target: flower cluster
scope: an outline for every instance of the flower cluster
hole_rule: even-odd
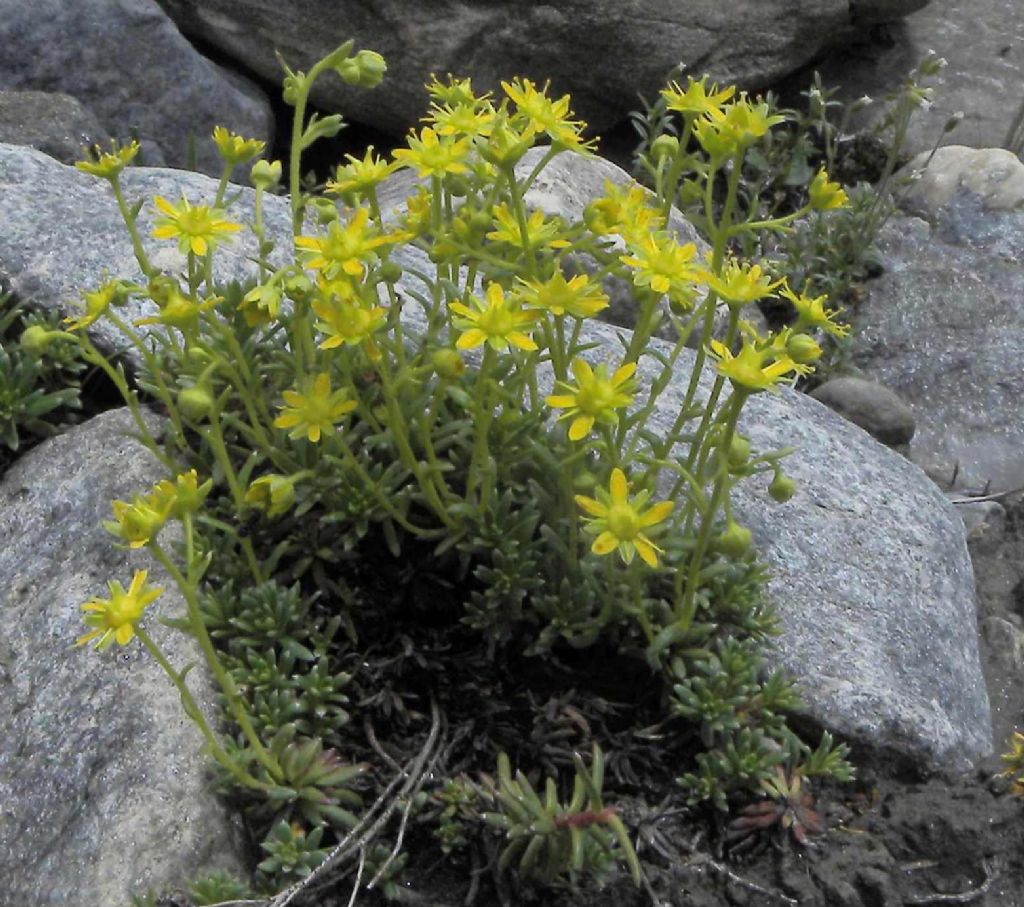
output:
[[[501,97],[476,94],[469,79],[433,80],[425,121],[393,155],[347,156],[316,198],[301,177],[302,151],[343,127],[339,116],[305,115],[314,80],[326,72],[365,88],[381,80],[383,60],[348,43],[301,73],[285,67],[284,96],[297,115],[288,172],[293,233],[287,250],[275,249],[262,220],[266,194],[284,175],[281,163],[257,159],[265,146],[219,128],[213,138],[225,164],[212,199],[155,199],[155,226],[146,238],[121,193],[120,173],[136,154],[132,147],[100,153],[79,168],[109,181],[120,204],[144,280],[111,282],[85,296],[85,311],[69,325],[129,402],[141,435],[173,475],[128,501],[116,500],[106,527],[123,545],[155,557],[182,593],[187,615],[175,623],[196,637],[238,734],[224,747],[189,697],[184,673],[171,667],[141,626],[144,611],[160,593],[139,570],[127,590],[112,581],[109,598],[86,602],[87,641],[102,648],[138,637],[166,669],[219,765],[261,803],[261,823],[288,830],[287,844],[319,842],[323,827],[355,823],[339,785],[351,775],[315,737],[338,712],[336,682],[309,669],[301,677],[305,698],[327,697],[307,741],[295,741],[295,681],[276,682],[296,661],[322,658],[332,635],[254,656],[225,670],[198,603],[214,554],[231,562],[232,577],[257,588],[286,575],[327,608],[353,641],[359,634],[340,566],[364,558],[414,558],[427,549],[462,570],[452,587],[470,586],[464,623],[485,633],[492,648],[519,639],[535,653],[605,638],[639,647],[676,690],[685,686],[672,671],[717,664],[708,635],[717,624],[710,560],[747,560],[753,534],[732,517],[731,489],[749,476],[771,473],[770,495],[783,502],[796,491],[779,464],[786,451],[755,452],[738,428],[746,399],[808,373],[822,353],[816,336],[845,334],[826,298],[793,291],[774,262],[739,257],[747,234],[784,228],[790,215],[759,221],[737,182],[746,152],[783,119],[767,103],[702,81],[667,87],[662,97],[684,126],[659,146],[654,189],[609,182],[576,220],[528,205],[528,190],[556,155],[591,155],[594,144],[564,98],[523,77],[501,83]],[[145,365],[143,384],[167,412],[166,441],[158,446],[123,373],[92,347],[86,331],[101,317],[121,328]],[[750,698],[731,702],[730,721],[701,731],[702,740],[727,749],[756,724],[762,752],[793,744],[775,718],[761,720],[760,681],[747,680]],[[585,326],[610,308],[612,287],[631,296],[633,328],[614,355],[595,353]],[[702,198],[707,251],[680,239],[668,216],[681,191]],[[721,804],[727,791],[758,780],[724,758],[689,788]],[[242,285],[217,282],[218,255],[229,242],[253,247],[254,280]],[[762,335],[743,316],[761,301],[780,298],[793,305],[793,324]],[[228,179],[241,164],[251,164],[254,215],[246,225],[232,219]],[[846,193],[821,170],[811,181],[804,213],[840,208]],[[400,211],[384,209],[381,184],[405,168],[420,180]],[[145,252],[152,240],[176,243],[179,267],[162,270]],[[661,395],[672,384],[685,388],[666,425],[652,422]],[[113,310],[130,295],[147,301],[152,312],[128,325]],[[174,561],[157,540],[171,519],[182,524]],[[693,376],[680,382],[686,345],[699,336]],[[743,626],[755,643],[768,633],[768,622],[754,614]],[[289,615],[275,612],[260,623],[271,631]],[[667,345],[653,341],[665,328],[675,333]]]

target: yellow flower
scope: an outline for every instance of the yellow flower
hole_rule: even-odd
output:
[[[152,494],[146,496],[136,495],[130,503],[116,499],[112,504],[113,520],[103,522],[104,527],[112,534],[126,542],[130,548],[135,549],[143,547],[153,539],[163,527],[170,515],[171,504],[164,495]]]
[[[704,116],[695,122],[694,133],[698,141],[709,155],[716,158],[730,157],[740,153],[767,133],[771,127],[784,121],[784,116],[770,114],[768,102],[752,103],[744,95],[738,100],[721,107],[708,110]]]
[[[587,275],[578,274],[567,281],[560,268],[556,270],[552,277],[545,282],[520,280],[521,284],[517,290],[517,294],[528,307],[546,311],[557,317],[568,315],[581,319],[593,316],[609,305],[609,299],[598,286],[591,284]]]
[[[246,139],[222,126],[216,126],[213,131],[213,140],[221,156],[227,165],[234,166],[251,160],[261,154],[266,146],[265,142],[254,139]]]
[[[496,112],[488,105],[480,107],[473,104],[435,105],[431,107],[427,118],[439,136],[460,136],[472,138],[479,136],[486,137],[490,135],[495,124]]]
[[[485,162],[496,167],[505,168],[511,167],[520,160],[534,144],[536,135],[528,126],[518,126],[510,122],[506,112],[500,112],[497,117],[485,141],[481,138],[477,139],[476,146],[480,156]]]
[[[692,284],[698,274],[691,264],[696,254],[696,247],[693,242],[681,246],[663,231],[654,234],[637,237],[635,242],[631,244],[631,255],[620,256],[621,261],[634,270],[633,282],[636,287],[649,287],[656,293],[663,294],[674,290],[687,299],[692,298]]]
[[[747,263],[731,258],[723,263],[721,274],[717,275],[707,270],[702,270],[700,276],[707,286],[731,307],[739,308],[763,298],[773,295],[773,291],[785,281],[781,280],[772,281],[769,274],[764,273],[760,265]]]
[[[92,292],[84,292],[85,313],[77,317],[68,317],[63,320],[70,332],[90,326],[100,318],[112,304],[117,304],[125,293],[123,286],[119,281],[111,280],[98,289]]]
[[[406,198],[405,215],[402,219],[402,226],[408,231],[411,236],[423,236],[428,230],[430,224],[431,206],[432,197],[425,187],[419,186],[414,194]]]
[[[585,123],[571,119],[570,98],[568,94],[555,101],[547,96],[550,81],[539,91],[531,80],[518,78],[510,82],[502,82],[502,87],[509,99],[515,104],[518,117],[525,120],[529,129],[537,133],[544,132],[557,144],[583,151],[589,150],[589,144],[579,138]]]
[[[323,271],[326,277],[336,277],[340,272],[353,277],[362,278],[367,264],[377,260],[376,248],[408,239],[410,234],[377,234],[375,228],[369,222],[369,212],[367,208],[359,207],[346,225],[336,220],[328,225],[326,236],[299,236],[294,243],[304,258],[306,266]]]
[[[605,179],[605,195],[588,204],[582,217],[590,230],[597,235],[618,234],[626,238],[641,237],[659,230],[665,224],[661,213],[648,204],[649,195],[642,187],[635,183],[618,186]]]
[[[319,345],[321,349],[330,349],[345,345],[354,346],[371,340],[371,335],[385,324],[386,309],[378,306],[366,307],[357,297],[343,298],[336,295],[327,295],[316,299],[312,304],[313,311],[321,320],[315,326],[327,336]]]
[[[618,422],[617,410],[630,405],[635,384],[632,379],[637,367],[635,363],[625,363],[609,378],[607,365],[601,363],[595,372],[585,360],[576,357],[570,366],[577,381],[577,386],[558,381],[558,388],[566,393],[547,396],[546,401],[549,406],[567,410],[559,419],[573,418],[568,434],[570,440],[579,441],[589,433],[596,421],[612,426]]]
[[[167,479],[161,480],[155,487],[150,499],[154,502],[161,501],[159,507],[175,519],[182,519],[184,515],[196,513],[212,489],[213,481],[209,479],[200,485],[196,470],[192,469],[177,476],[173,482]]]
[[[797,311],[798,319],[794,329],[818,328],[833,336],[840,338],[847,336],[851,330],[850,326],[836,321],[843,309],[830,311],[825,308],[827,296],[810,297],[802,293],[797,295],[786,285],[781,291],[781,295],[791,303]]]
[[[674,508],[673,502],[662,502],[643,509],[651,494],[646,490],[641,491],[631,501],[628,496],[629,486],[622,469],[616,468],[612,471],[609,490],[597,489],[598,500],[580,495],[575,496],[576,503],[594,519],[587,520],[584,531],[597,535],[591,549],[595,554],[604,555],[616,550],[628,565],[637,553],[648,566],[657,567],[657,553],[662,551],[644,534],[644,530],[663,522]]]
[[[999,773],[999,777],[1009,777],[1024,772],[1024,734],[1014,730],[1010,743],[1010,750],[999,757],[1008,765],[1005,771]],[[1024,795],[1024,780],[1018,776],[1011,784],[1011,793],[1020,796]]]
[[[489,97],[489,93],[477,98],[473,91],[471,78],[457,79],[448,73],[447,83],[441,83],[434,74],[431,74],[431,80],[426,86],[426,90],[435,103],[439,105],[462,106],[471,106],[484,101]]]
[[[282,412],[273,423],[276,428],[291,429],[289,437],[296,440],[305,436],[311,443],[319,442],[322,435],[330,435],[334,430],[334,423],[357,407],[356,401],[347,399],[348,392],[343,388],[332,392],[328,373],[319,373],[306,393],[300,393],[294,390],[284,391],[283,396],[286,405],[281,407]]]
[[[86,150],[86,158],[75,163],[76,168],[89,174],[110,180],[114,179],[135,159],[141,147],[135,140],[127,145],[119,147],[113,142],[110,152],[102,152],[98,144]]]
[[[721,108],[735,93],[735,86],[728,86],[720,92],[716,83],[712,83],[709,91],[705,86],[708,77],[706,75],[698,81],[690,77],[685,91],[675,82],[671,82],[668,88],[661,90],[661,95],[665,98],[667,108],[685,114],[702,115]]]
[[[392,155],[401,165],[415,168],[419,177],[437,176],[442,177],[447,173],[462,174],[469,171],[465,162],[470,150],[470,140],[466,138],[458,139],[446,136],[439,140],[436,131],[425,126],[417,139],[415,132],[411,133],[408,139],[409,149],[396,149]]]
[[[564,248],[571,244],[560,237],[563,227],[561,220],[554,218],[548,221],[541,210],[536,210],[527,217],[526,230],[530,247],[535,249],[545,245],[551,248]],[[518,220],[506,202],[492,208],[492,214],[497,228],[487,233],[486,238],[496,242],[503,242],[519,248],[526,247]]]
[[[240,309],[248,326],[253,327],[269,324],[276,319],[280,311],[283,296],[282,289],[278,281],[272,279],[257,285],[244,296],[239,304]]]
[[[85,645],[97,638],[96,648],[103,651],[115,641],[120,645],[127,645],[135,635],[135,626],[140,621],[145,609],[162,594],[163,589],[147,587],[147,570],[136,571],[128,590],[124,589],[120,582],[114,581],[108,582],[110,597],[106,599],[93,599],[80,606],[86,613],[83,617],[84,622],[93,629],[75,641],[77,646]]]
[[[287,511],[295,501],[295,477],[276,474],[270,474],[256,479],[251,483],[244,496],[245,502],[253,506],[266,511],[268,517],[273,518]]]
[[[503,351],[511,344],[521,349],[530,351],[538,349],[537,345],[523,330],[531,327],[535,319],[534,313],[523,311],[515,297],[506,298],[502,287],[497,283],[490,283],[486,291],[486,303],[474,296],[470,297],[476,310],[461,303],[451,303],[449,307],[458,317],[453,319],[454,326],[463,332],[456,343],[457,349],[471,349],[487,343],[496,350]]]
[[[221,301],[221,297],[211,297],[201,303],[192,297],[184,294],[175,279],[171,278],[162,279],[158,278],[149,287],[150,298],[158,305],[159,314],[134,321],[135,326],[151,324],[165,324],[186,332],[194,331],[198,326],[200,314],[212,308]]]
[[[811,370],[809,366],[799,364],[787,356],[784,351],[775,349],[771,344],[766,346],[756,340],[748,339],[743,343],[739,352],[735,355],[720,341],[712,340],[710,346],[720,374],[729,379],[735,388],[750,393],[766,390],[773,390],[780,380],[792,373],[805,374]]]
[[[838,209],[846,206],[848,199],[847,195],[839,183],[830,181],[825,170],[821,168],[812,180],[808,188],[809,201],[812,208],[820,211]]]
[[[152,236],[162,239],[177,239],[180,251],[184,254],[190,251],[199,256],[203,256],[223,239],[241,229],[240,225],[223,219],[223,210],[205,205],[192,206],[184,197],[179,205],[175,205],[158,195],[154,200],[156,207],[165,215],[156,219]]]
[[[362,160],[352,155],[346,155],[348,164],[338,167],[334,179],[327,181],[325,189],[327,193],[343,196],[363,196],[401,167],[397,162],[388,163],[382,158],[373,156],[373,145],[369,145]]]

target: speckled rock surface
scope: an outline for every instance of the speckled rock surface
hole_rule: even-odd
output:
[[[683,60],[697,76],[708,71],[716,80],[763,86],[807,61],[830,41],[844,36],[855,25],[895,19],[925,5],[928,0],[872,0],[858,5],[847,0],[806,0],[795,6],[787,0],[761,0],[738,7],[713,0],[664,0],[656,4],[577,0],[555,4],[515,0],[503,3],[472,3],[461,0],[377,0],[373,4],[341,0],[159,0],[186,34],[196,35],[276,82],[281,74],[273,53],[277,48],[293,68],[304,69],[349,38],[384,55],[390,68],[386,82],[372,93],[353,89],[334,77],[320,80],[315,98],[322,106],[399,135],[418,122],[427,105],[422,87],[431,73],[471,76],[479,90],[498,89],[500,80],[522,75],[541,83],[550,78],[557,93],[571,92],[577,113],[599,131],[624,118],[637,106],[637,91],[651,98],[663,84],[667,73]]]
[[[222,125],[252,137],[269,139],[274,129],[268,101],[253,83],[203,58],[153,0],[32,0],[0,0],[0,44],[5,50],[0,60],[0,88],[58,91],[74,96],[95,113],[110,134],[125,142],[137,133],[147,165],[187,166],[189,137],[195,138],[196,162],[201,170],[219,175],[221,165],[210,137],[214,125]]]
[[[788,391],[778,396],[762,395],[752,400],[742,428],[762,450],[794,444],[798,449],[786,468],[800,483],[800,492],[786,505],[771,504],[762,488],[742,488],[737,497],[737,513],[753,530],[773,573],[770,589],[780,608],[785,629],[775,658],[802,682],[813,718],[863,747],[928,768],[964,769],[992,749],[988,702],[979,667],[972,573],[960,518],[921,471],[812,399]],[[16,202],[17,215],[0,222],[0,272],[20,289],[32,287],[39,302],[55,303],[74,293],[74,280],[95,281],[106,262],[113,272],[130,260],[130,249],[116,226],[111,203],[72,172],[29,151],[0,148],[0,190],[18,196],[17,184],[9,177],[21,167],[38,168],[45,188],[40,203]],[[202,177],[159,171],[129,173],[131,192],[156,188],[176,196],[175,178],[184,189],[212,191],[213,183]],[[693,354],[685,350],[679,380],[658,404],[653,429],[665,430],[675,416]],[[594,323],[583,335],[601,345],[592,354],[596,360],[620,355],[616,328]],[[267,217],[271,230],[287,229],[287,200],[268,198]],[[246,244],[240,241],[223,260],[228,275],[243,270]],[[90,207],[96,231],[91,237],[84,219],[62,224],[59,215]],[[412,251],[406,262],[424,267],[426,257]],[[419,307],[405,308],[411,323]],[[652,348],[667,351],[660,340]],[[80,244],[68,236],[85,237]]]
[[[1024,21],[1019,0],[948,0],[934,2],[901,20],[864,34],[857,40],[846,41],[823,54],[812,67],[820,71],[825,85],[840,87],[840,97],[848,102],[866,94],[877,99],[895,89],[931,48],[949,63],[939,76],[927,82],[935,88],[932,108],[917,113],[907,136],[907,149],[911,154],[931,150],[951,115],[963,111],[964,121],[943,141],[983,148],[1002,145],[1007,137],[1011,120],[1024,95]],[[865,127],[879,118],[881,105],[875,105],[854,122]],[[808,70],[801,86],[811,83]]]
[[[75,98],[66,94],[36,91],[0,91],[0,142],[34,147],[64,163],[71,163],[82,158],[82,147],[106,143],[110,140],[107,132],[96,116]]]
[[[118,550],[100,522],[110,515],[110,502],[147,488],[162,475],[157,464],[137,443],[123,436],[133,425],[124,410],[98,417],[28,452],[0,480],[0,737],[0,906],[6,907],[127,907],[130,894],[181,886],[203,868],[241,869],[239,834],[210,789],[201,735],[183,713],[174,686],[138,644],[99,653],[72,645],[84,631],[79,604],[108,594],[105,581],[115,578],[127,586],[135,569],[153,569],[146,553]],[[166,592],[149,610],[148,628],[176,668],[198,659],[198,649],[181,634],[158,625],[156,615],[177,616],[184,606],[167,579],[154,569],[149,579]],[[215,696],[199,670],[189,673],[189,683],[198,702],[210,715]]]
[[[867,285],[868,295],[859,308],[854,360],[864,373],[891,388],[914,410],[918,428],[910,447],[911,457],[935,476],[956,477],[958,488],[997,491],[1024,486],[1024,427],[1020,402],[1024,397],[1024,209],[1018,202],[1024,165],[1006,155],[978,153],[968,159],[956,152],[941,158],[906,204],[927,218],[897,217],[884,231],[880,246],[885,273]]]

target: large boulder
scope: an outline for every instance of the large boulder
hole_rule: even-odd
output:
[[[275,82],[282,75],[273,51],[280,51],[292,67],[307,70],[313,62],[349,38],[386,56],[390,68],[385,84],[371,93],[350,88],[337,79],[324,78],[315,96],[320,105],[397,134],[416,124],[426,106],[422,86],[431,73],[470,76],[481,90],[497,89],[501,79],[524,75],[541,83],[550,78],[556,93],[571,92],[577,112],[596,129],[606,129],[638,106],[637,92],[653,98],[669,72],[682,61],[698,76],[706,71],[719,80],[761,87],[807,61],[823,46],[850,31],[854,17],[850,0],[810,0],[796,7],[787,0],[767,0],[743,4],[742,9],[713,0],[666,0],[655,5],[577,0],[556,5],[531,2],[473,3],[462,0],[378,0],[372,4],[321,0],[159,0],[185,32],[216,46]],[[928,0],[878,0],[866,5],[859,24],[895,19],[925,5]]]
[[[972,573],[960,518],[920,470],[813,400],[789,391],[752,399],[742,427],[762,449],[798,446],[786,469],[800,481],[801,490],[788,505],[771,505],[763,488],[752,485],[738,493],[737,515],[752,527],[773,575],[768,591],[778,602],[785,630],[773,657],[803,684],[811,717],[859,746],[927,768],[963,769],[992,749],[988,701],[979,667]],[[79,288],[98,281],[105,262],[113,269],[131,262],[131,248],[118,227],[114,204],[72,171],[26,149],[0,148],[0,192],[9,199],[8,215],[0,225],[0,275],[41,304],[59,306]],[[132,196],[166,191],[177,180],[177,192],[212,194],[215,183],[200,176],[153,170],[131,172],[126,182]],[[675,417],[693,355],[684,350],[679,380],[661,400],[652,427],[664,429]],[[617,328],[595,323],[582,336],[597,343],[595,358],[618,356]],[[268,198],[265,213],[269,231],[287,237],[289,212],[286,198]],[[236,275],[246,270],[247,244],[240,242],[222,256],[223,274]],[[584,159],[565,158],[571,168],[607,167]],[[406,264],[429,268],[426,258],[410,251]],[[19,187],[26,173],[35,179],[32,191]],[[251,205],[251,192],[240,191],[240,205]],[[61,217],[87,207],[90,216]],[[411,320],[419,307],[407,306]]]
[[[0,91],[0,142],[33,146],[66,164],[81,159],[83,146],[109,143],[109,136],[95,115],[75,98],[67,94],[36,91]]]
[[[1024,83],[1024,25],[1019,0],[971,0],[957,3],[934,3],[884,28],[870,30],[825,51],[813,64],[827,85],[840,88],[840,98],[849,102],[866,94],[877,100],[900,86],[930,48],[947,61],[947,67],[927,84],[935,87],[932,106],[916,113],[906,138],[907,149],[911,154],[930,150],[943,133],[943,127],[954,113],[961,112],[965,117],[947,140],[979,148],[1005,145],[1014,114],[1021,102],[1021,87]],[[862,128],[879,121],[882,104],[876,103],[853,121]]]
[[[896,392],[914,411],[918,429],[910,445],[911,457],[935,476],[971,490],[1003,491],[1024,486],[1024,428],[1020,402],[1024,397],[1024,165],[1014,155],[998,149],[976,150],[956,146],[940,150],[903,204],[911,215],[896,218],[884,231],[880,245],[885,273],[868,284],[868,294],[858,310],[854,360],[863,371]]]
[[[201,733],[183,713],[175,687],[138,643],[101,654],[72,644],[85,630],[79,605],[93,597],[107,597],[106,580],[115,579],[127,586],[135,569],[151,569],[150,581],[165,588],[163,596],[150,607],[147,628],[176,668],[201,660],[197,645],[181,633],[159,626],[155,616],[179,616],[185,606],[170,580],[145,553],[119,550],[100,522],[109,518],[111,501],[146,489],[163,474],[158,462],[125,434],[135,427],[126,410],[107,413],[41,445],[21,458],[0,480],[0,806],[0,904],[10,907],[89,907],[127,905],[131,895],[179,887],[205,869],[244,870],[239,830],[211,789]],[[187,679],[197,701],[212,718],[217,702],[211,682],[197,669]]]
[[[0,44],[6,49],[0,60],[0,89],[59,91],[73,96],[96,114],[109,133],[122,141],[138,136],[146,164],[185,167],[190,164],[190,144],[194,143],[195,165],[206,172],[218,174],[221,166],[210,136],[214,125],[222,125],[251,137],[272,138],[273,122],[268,101],[253,83],[212,63],[198,53],[153,0],[33,0],[0,0]]]

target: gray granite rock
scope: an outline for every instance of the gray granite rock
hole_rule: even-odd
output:
[[[147,165],[187,166],[190,136],[195,140],[197,166],[206,172],[219,173],[221,166],[210,138],[214,125],[222,125],[254,138],[270,139],[274,128],[268,101],[254,84],[217,66],[199,54],[153,0],[33,0],[0,0],[0,44],[6,49],[0,60],[0,88],[58,91],[74,96],[95,113],[110,134],[125,141],[137,133]]]
[[[1024,23],[1019,0],[950,0],[931,4],[882,29],[871,30],[856,40],[847,40],[821,55],[814,64],[827,86],[839,86],[841,99],[851,101],[866,94],[877,99],[897,88],[930,48],[949,63],[939,76],[927,82],[935,88],[931,109],[917,113],[908,133],[907,149],[911,154],[930,150],[943,132],[944,124],[959,111],[965,118],[946,140],[976,147],[1002,146],[1007,139],[1013,117],[1024,96]],[[853,121],[856,126],[867,127],[880,117],[880,104]]]
[[[867,376],[892,388],[914,411],[918,428],[910,447],[911,458],[935,475],[956,476],[958,488],[998,491],[1024,486],[1024,426],[1020,405],[1024,391],[1024,208],[1006,206],[1020,191],[1013,188],[1024,171],[1024,164],[999,154],[993,158],[1004,179],[995,179],[993,169],[963,168],[962,155],[951,155],[950,170],[940,167],[924,179],[908,203],[930,219],[898,217],[884,230],[880,245],[885,273],[868,284],[868,294],[858,310],[854,360]]]
[[[1024,165],[1018,156],[1003,148],[973,148],[960,145],[950,145],[937,150],[929,162],[927,154],[918,155],[907,167],[918,172],[919,176],[908,188],[900,203],[904,211],[932,222],[943,217],[943,211],[962,193],[976,196],[985,211],[1011,212],[1024,210]]]
[[[787,505],[772,505],[761,487],[746,487],[738,494],[736,515],[752,528],[773,573],[769,591],[779,603],[785,631],[777,646],[775,662],[791,671],[804,686],[812,718],[862,746],[930,768],[963,769],[992,749],[986,693],[979,669],[972,575],[959,516],[921,471],[818,403],[794,392],[752,399],[742,428],[762,450],[794,444],[799,452],[788,460],[787,469],[800,483],[800,491]],[[12,200],[7,218],[0,222],[0,273],[42,303],[56,305],[96,280],[105,263],[114,271],[131,260],[108,197],[70,170],[25,149],[0,148],[0,190]],[[133,195],[159,190],[176,196],[175,182],[188,193],[213,190],[213,183],[199,176],[160,171],[137,171],[126,182]],[[663,430],[673,420],[693,353],[684,350],[680,381],[660,402],[653,428]],[[595,323],[583,336],[600,344],[591,355],[598,359],[620,355],[616,328]],[[288,230],[287,200],[268,198],[266,215],[271,231]],[[244,270],[244,242],[223,259],[226,275]],[[19,181],[31,172],[38,181],[36,191],[19,190]],[[406,313],[414,320],[418,307],[409,306]],[[88,220],[75,212],[89,210]]]
[[[82,147],[108,143],[110,137],[95,115],[75,98],[67,94],[35,91],[0,91],[0,142],[31,146],[65,163],[71,163],[82,158]]]
[[[152,569],[150,581],[166,590],[148,611],[147,627],[177,668],[199,659],[198,648],[181,634],[158,625],[157,615],[177,616],[185,605],[145,553],[118,550],[100,522],[109,518],[111,501],[146,489],[163,474],[158,465],[138,443],[123,436],[134,426],[125,411],[113,411],[46,442],[20,459],[0,481],[0,740],[0,905],[7,907],[127,907],[130,894],[179,887],[203,869],[242,870],[243,862],[238,830],[211,790],[200,733],[183,713],[174,686],[138,643],[102,653],[72,645],[84,631],[79,604],[107,593],[106,580],[115,578],[127,586],[135,569]],[[215,696],[202,671],[192,671],[188,680],[199,704],[213,715]]]
[[[870,434],[879,441],[892,447],[908,443],[914,435],[915,427],[913,412],[899,397],[886,387],[876,382],[853,376],[842,376],[827,381],[812,391],[811,396]]]
[[[351,0],[159,0],[186,33],[213,44],[275,82],[281,77],[273,52],[279,50],[293,68],[304,69],[349,38],[384,55],[390,68],[385,84],[371,93],[355,90],[333,78],[322,79],[315,96],[320,105],[397,134],[416,124],[426,107],[422,86],[431,73],[470,76],[481,90],[498,89],[500,80],[523,75],[541,83],[550,78],[557,93],[571,92],[577,113],[601,131],[637,108],[637,92],[653,97],[670,71],[683,60],[697,76],[708,71],[715,79],[763,86],[811,59],[820,48],[851,31],[855,19],[851,0],[808,0],[796,6],[786,0],[763,0],[737,8],[712,0],[666,0],[656,5],[587,0],[545,5],[527,0],[494,4],[467,3],[462,0],[381,0],[369,5]],[[856,25],[894,19],[924,6],[927,0],[876,0],[866,6]]]

